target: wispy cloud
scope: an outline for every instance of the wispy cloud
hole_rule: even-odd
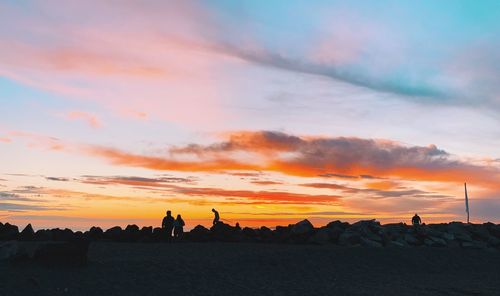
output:
[[[69,178],[61,177],[45,177],[46,180],[55,181],[57,181],[66,182],[70,180]]]
[[[82,120],[87,123],[90,127],[94,128],[98,128],[102,127],[102,123],[101,122],[97,117],[97,116],[87,112],[79,111],[72,111],[67,113],[64,117],[69,120]]]

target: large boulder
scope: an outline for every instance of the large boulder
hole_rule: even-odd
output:
[[[494,224],[490,222],[488,223],[486,223],[486,227],[487,227],[491,235],[495,237],[500,239],[500,225]]]
[[[379,248],[383,247],[382,243],[377,241],[374,241],[364,237],[360,237],[361,245],[368,247],[375,248]]]
[[[19,230],[17,226],[7,223],[6,223],[1,226],[0,227],[0,240],[13,240],[17,239],[19,234]]]
[[[42,229],[41,229],[37,231],[36,232],[34,236],[34,240],[37,241],[49,241],[53,240],[52,234],[50,230]]]
[[[291,228],[291,226],[276,226],[275,231],[274,229],[273,235],[272,237],[275,242],[285,242],[289,241],[292,235]]]
[[[161,228],[157,227],[155,227],[152,232],[151,239],[156,242],[165,241],[167,240],[167,235],[165,230]]]
[[[247,227],[244,227],[241,232],[244,237],[250,240],[253,240],[258,238],[258,233],[255,229]]]
[[[351,227],[347,230],[349,231],[357,233],[362,237],[368,240],[377,242],[378,243],[382,244],[383,240],[381,235],[383,234],[382,228],[380,224],[380,223],[373,219],[374,220],[366,220],[357,222],[351,225]]]
[[[325,244],[333,242],[330,233],[333,230],[327,227],[323,227],[319,229],[309,238],[308,242],[314,244]]]
[[[469,242],[463,241],[465,242],[461,242],[461,244],[462,248],[467,249],[484,249],[488,247],[488,244],[485,242],[479,241],[475,241]]]
[[[120,241],[130,242],[134,242],[138,240],[140,236],[140,230],[138,226],[136,225],[127,225],[127,226],[124,231],[123,230],[120,237]]]
[[[104,233],[104,237],[112,241],[119,241],[121,237],[122,231],[123,231],[121,227],[120,226],[116,226],[106,230]]]
[[[153,226],[146,226],[141,228],[139,236],[140,236],[139,241],[144,242],[148,242],[152,241]]]
[[[33,229],[31,224],[28,224],[21,232],[18,239],[22,241],[33,241],[35,238],[35,233]]]
[[[76,237],[75,236],[72,230],[67,228],[62,230],[63,229],[55,228],[57,229],[52,229],[50,230],[53,238],[53,240],[67,242],[75,240]]]
[[[350,229],[347,230],[341,234],[338,241],[340,245],[347,246],[357,245],[361,244],[361,235],[357,232],[354,231]]]
[[[431,247],[446,247],[447,245],[446,241],[443,239],[438,237],[434,237],[432,236],[430,237],[425,239],[424,242],[425,245]]]
[[[339,228],[343,230],[347,229],[350,226],[348,222],[342,222],[338,220],[330,222],[325,226],[328,228],[333,228],[331,229]]]
[[[84,237],[92,241],[97,241],[102,239],[104,235],[104,234],[103,230],[99,227],[92,226],[89,231],[88,231],[84,233]]]
[[[197,242],[205,242],[209,240],[210,236],[210,230],[201,225],[198,225],[192,229],[186,236],[190,241]]]
[[[211,239],[216,241],[233,242],[240,241],[241,239],[241,233],[239,229],[228,224],[222,222],[218,222],[220,223],[217,223],[211,227],[210,232]]]
[[[291,228],[292,234],[297,235],[301,235],[305,234],[310,233],[313,231],[314,231],[314,227],[311,222],[306,219],[295,224],[291,225]]]
[[[407,233],[404,235],[404,239],[407,244],[412,245],[421,245],[420,240],[419,240],[413,235],[409,233]]]

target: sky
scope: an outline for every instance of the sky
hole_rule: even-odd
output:
[[[210,226],[213,206],[218,209],[224,222],[252,227],[285,225],[307,218],[317,227],[334,220],[353,221],[373,218],[385,223],[408,222],[416,211],[426,223],[465,221],[464,181],[469,189],[471,222],[500,222],[500,53],[500,1],[279,1],[61,1],[0,1],[0,220],[22,226],[32,222],[34,228],[68,227],[83,230],[95,224],[104,227],[132,224],[158,226],[167,209],[182,215],[189,229],[198,224]]]

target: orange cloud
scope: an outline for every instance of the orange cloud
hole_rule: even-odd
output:
[[[264,204],[266,203],[273,204],[337,204],[341,196],[333,195],[315,195],[295,193],[271,191],[259,191],[237,190],[228,190],[216,188],[194,188],[178,187],[174,190],[185,195],[200,196],[227,197],[232,198],[242,198],[246,200],[250,200],[252,202],[239,201],[231,199],[231,204],[236,204],[240,203],[247,204]]]
[[[208,145],[193,144],[182,147],[175,147],[170,150],[170,156],[157,157],[132,154],[115,149],[102,147],[90,147],[87,153],[105,158],[115,164],[133,166],[159,170],[198,171],[221,171],[242,170],[273,171],[295,176],[308,177],[325,176],[331,174],[336,175],[394,177],[410,180],[449,182],[458,182],[468,181],[492,188],[497,186],[500,176],[500,169],[492,165],[479,165],[463,161],[433,145],[427,146],[404,146],[392,141],[342,137],[332,138],[299,137],[278,132],[260,131],[258,132],[244,132],[229,134],[228,140]],[[191,157],[191,160],[178,160],[178,155]]]

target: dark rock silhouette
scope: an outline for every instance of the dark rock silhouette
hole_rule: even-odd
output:
[[[205,242],[209,240],[210,238],[210,230],[201,225],[197,225],[196,227],[187,234],[187,238],[191,241],[196,242]]]
[[[28,224],[21,232],[19,235],[19,240],[24,241],[33,241],[35,238],[35,233],[33,229],[31,224]]]
[[[273,229],[263,226],[259,228],[237,227],[219,221],[209,229],[200,225],[185,233],[182,238],[175,241],[206,242],[216,241],[225,242],[242,242],[296,244],[315,244],[319,245],[332,244],[344,246],[362,246],[375,248],[386,247],[402,248],[407,247],[420,247],[482,249],[500,249],[500,225],[491,223],[477,224],[466,224],[458,222],[435,224],[423,224],[416,227],[402,223],[394,223],[382,225],[377,220],[365,220],[350,224],[346,222],[334,221],[322,227],[316,228],[307,220],[303,220],[287,226],[277,226]],[[55,229],[34,231],[32,226],[28,225],[19,233],[17,226],[6,223],[0,223],[0,241],[6,241],[17,240],[23,242],[78,242],[83,240],[92,242],[99,241],[128,242],[164,242],[171,241],[164,228],[144,227],[140,228],[136,225],[129,225],[124,229],[117,225],[104,231],[98,227],[93,227],[83,233],[79,231],[75,232],[69,229]],[[7,253],[16,246],[9,245],[4,247]]]
[[[96,227],[94,226],[90,228],[90,230],[84,233],[84,237],[92,241],[95,241],[103,239],[104,235],[104,234],[103,230],[99,227]]]
[[[106,230],[104,233],[104,237],[109,240],[115,241],[119,241],[121,236],[122,230],[123,229],[119,226],[115,226]]]
[[[0,240],[12,240],[17,239],[17,238],[19,234],[19,230],[17,226],[9,224],[10,223],[0,224]]]

